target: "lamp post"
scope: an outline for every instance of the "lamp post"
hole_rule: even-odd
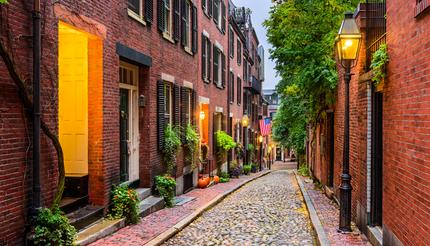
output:
[[[259,135],[258,140],[260,145],[259,162],[259,170],[262,171],[262,165],[263,149],[263,140],[264,140],[262,135]]]
[[[343,232],[351,232],[351,196],[352,194],[351,177],[349,173],[349,86],[351,79],[351,67],[353,67],[358,56],[361,39],[361,33],[354,19],[353,13],[347,12],[340,28],[336,41],[338,56],[343,68],[345,69],[344,77],[345,87],[345,117],[344,134],[343,157],[343,168],[341,177],[340,194],[340,222],[338,231]]]
[[[242,121],[243,132],[244,140],[244,164],[247,164],[247,133],[246,129],[247,130],[249,123],[249,119],[247,115],[243,115],[241,122]]]

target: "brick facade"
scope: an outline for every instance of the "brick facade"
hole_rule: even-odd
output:
[[[142,20],[137,20],[127,13],[127,1],[119,0],[109,2],[91,1],[78,2],[66,0],[60,3],[53,1],[44,1],[42,5],[42,105],[43,119],[53,131],[58,133],[58,23],[61,21],[94,37],[97,42],[89,42],[89,57],[103,57],[89,64],[89,70],[101,72],[90,74],[88,88],[89,103],[88,148],[89,202],[95,205],[108,206],[111,186],[120,182],[119,105],[119,72],[120,60],[139,66],[138,94],[144,98],[144,105],[139,105],[139,175],[141,187],[152,187],[154,177],[164,173],[165,169],[158,146],[159,137],[157,129],[157,81],[162,79],[176,85],[190,87],[195,91],[197,104],[202,97],[209,100],[210,123],[209,136],[213,135],[212,118],[214,112],[221,112],[227,120],[227,88],[219,88],[213,83],[207,83],[202,80],[201,38],[203,31],[209,35],[212,43],[222,47],[228,62],[228,0],[223,0],[226,7],[226,29],[225,34],[217,27],[212,18],[203,13],[200,1],[192,1],[197,10],[198,27],[197,34],[197,53],[193,54],[185,50],[180,41],[174,42],[163,37],[157,27],[157,1],[153,1],[153,14],[152,23]],[[0,155],[0,196],[6,198],[0,201],[0,244],[16,245],[22,242],[28,222],[27,210],[31,204],[31,169],[32,165],[31,156],[31,120],[18,97],[18,92],[1,59],[0,64]],[[12,55],[18,71],[24,80],[30,82],[32,73],[31,66],[31,14],[32,4],[28,2],[11,2],[1,6],[0,38]],[[42,133],[42,200],[44,206],[49,206],[53,198],[57,181],[57,165],[55,151],[48,139]],[[185,169],[183,152],[178,155],[176,172],[179,188],[183,188],[183,177]],[[141,63],[137,57],[124,57],[117,47],[121,47],[135,55],[149,59],[149,63]],[[240,104],[231,110],[235,118],[241,118],[242,109]],[[241,68],[231,61],[232,69],[243,77]],[[213,138],[209,137],[210,150],[213,151]],[[226,66],[226,81],[230,69]],[[198,118],[198,104],[194,116]],[[179,193],[184,191],[178,188]]]

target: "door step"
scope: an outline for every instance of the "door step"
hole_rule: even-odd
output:
[[[151,189],[147,188],[139,188],[134,190],[136,191],[136,192],[140,201],[142,201],[150,196],[151,196]]]
[[[88,196],[85,196],[81,197],[63,197],[60,203],[60,210],[64,212],[66,214],[72,213],[72,212],[84,207],[87,205],[88,205]]]
[[[165,204],[164,199],[160,197],[148,196],[150,197],[148,197],[140,202],[139,205],[139,215],[142,217],[144,217],[148,215],[164,208]]]
[[[77,210],[70,213],[66,214],[66,216],[69,220],[71,225],[75,227],[77,231],[80,231],[85,228],[90,226],[95,222],[100,219],[103,218],[103,208],[104,207],[87,205]]]

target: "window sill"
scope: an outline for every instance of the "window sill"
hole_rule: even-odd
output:
[[[184,51],[190,55],[193,56],[194,55],[192,51],[191,52],[191,48],[190,48],[186,46],[185,48],[184,46]]]
[[[163,32],[162,34],[163,38],[172,43],[175,44],[175,42],[170,34],[166,32]]]
[[[206,84],[210,84],[212,82],[210,81],[206,78],[202,80],[204,81],[202,82],[208,83]]]
[[[430,0],[422,0],[421,2],[416,5],[415,10],[415,18],[417,18],[421,16],[425,11],[426,13],[429,8],[430,10]]]
[[[148,24],[143,20],[143,15],[142,17],[133,12],[132,10],[128,9],[127,10],[128,16],[134,20],[145,26]]]

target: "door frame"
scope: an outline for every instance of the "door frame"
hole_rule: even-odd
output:
[[[119,83],[119,88],[128,90],[129,96],[128,94],[129,120],[129,134],[128,138],[130,143],[131,148],[128,160],[129,167],[128,180],[127,182],[131,182],[139,180],[139,146],[140,142],[139,123],[139,84],[139,67],[135,65],[122,61],[120,61],[120,68],[124,68],[133,71],[133,84]]]

